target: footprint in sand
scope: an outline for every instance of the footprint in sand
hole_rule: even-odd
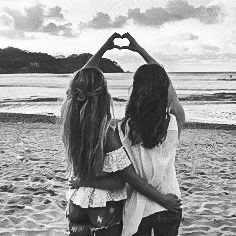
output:
[[[0,190],[3,192],[6,192],[13,193],[16,188],[16,186],[15,188],[12,184],[8,184],[6,185],[0,186]]]

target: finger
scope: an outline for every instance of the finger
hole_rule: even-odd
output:
[[[126,49],[131,51],[135,51],[136,50],[132,47],[128,46],[123,46],[119,49]]]
[[[118,38],[122,38],[122,37],[119,33],[115,32],[112,36],[113,39]]]
[[[180,208],[182,205],[183,204],[176,204],[175,207]]]
[[[130,36],[131,35],[127,32],[123,34],[122,37],[123,38],[127,38],[128,40]]]
[[[182,209],[180,208],[175,208],[173,210],[176,212],[178,212]]]
[[[178,198],[175,194],[169,193],[168,195],[172,196],[174,198],[178,199]]]
[[[123,33],[122,38],[126,38],[131,42],[136,43],[135,39],[133,38],[129,32],[128,32],[124,34]]]
[[[177,213],[178,211],[178,209],[172,208],[173,209],[169,209],[169,211]]]
[[[78,186],[70,186],[71,189],[78,189],[80,187]]]
[[[175,208],[179,208],[183,205],[181,204],[177,204],[173,206],[175,207],[173,208],[177,207]]]
[[[130,50],[130,47],[128,46],[121,46],[120,49],[126,49]]]
[[[78,184],[76,183],[70,183],[69,186],[78,186]]]
[[[120,46],[116,45],[115,45],[112,47],[120,50],[122,48]]]

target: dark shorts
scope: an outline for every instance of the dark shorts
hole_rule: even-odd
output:
[[[69,220],[69,231],[71,236],[88,236],[92,235],[101,236],[107,236],[109,235],[120,236],[122,229],[121,216],[122,218],[123,201],[115,202],[108,202],[106,207],[100,208],[82,208],[70,201],[69,206],[67,213],[67,217]]]
[[[134,236],[147,236],[151,235],[151,231],[153,228],[154,232],[154,236],[174,236],[178,235],[178,231],[182,217],[182,210],[177,213],[169,211],[164,211],[158,212],[147,217],[143,218],[139,226],[138,231]]]

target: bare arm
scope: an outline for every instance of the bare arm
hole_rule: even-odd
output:
[[[145,179],[136,174],[133,165],[131,165],[120,171],[113,173],[112,178],[106,176],[96,179],[96,183],[92,182],[87,183],[87,186],[94,187],[111,190],[114,190],[113,187],[119,187],[126,182],[134,189],[139,192],[145,196],[158,203],[166,208],[170,210],[175,211],[179,209],[182,201],[172,194],[163,194],[154,187],[148,183]],[[118,133],[113,130],[114,129],[109,128],[107,136],[107,141],[105,146],[106,152],[110,152],[118,149],[122,147],[122,144],[119,137]],[[119,183],[121,185],[115,185]]]
[[[148,54],[146,50],[140,46],[137,42],[129,33],[126,33],[122,35],[123,38],[127,38],[129,41],[130,42],[129,46],[125,46],[121,47],[121,49],[125,49],[132,50],[130,51],[136,52],[141,55],[148,65],[149,64],[156,64],[160,65],[152,56]]]
[[[83,186],[84,187],[90,187],[95,188],[108,190],[112,191],[124,188],[125,186],[125,182],[120,177],[118,174],[112,174],[110,175],[98,177],[95,179],[91,181],[81,180],[79,182],[77,181],[71,181],[70,184],[73,190]]]
[[[170,80],[170,85],[168,91],[168,105],[170,108],[170,113],[174,114],[176,117],[177,122],[178,126],[178,137],[180,138],[181,131],[184,125],[185,119],[185,113],[183,108],[179,101],[179,100],[175,91],[172,85],[171,81]]]
[[[123,188],[125,181],[134,189],[150,199],[158,203],[167,209],[172,211],[176,211],[180,208],[181,204],[181,200],[176,196],[172,194],[163,194],[154,187],[148,183],[145,179],[136,174],[133,165],[131,165],[120,171],[113,173],[111,177],[109,176],[104,176],[96,178],[94,181],[88,181],[80,182],[77,188],[82,186],[89,187],[112,190],[119,189]],[[122,143],[121,142],[118,134],[111,128],[109,128],[107,136],[107,142],[105,148],[106,152],[110,152],[118,149],[122,147]]]
[[[171,79],[170,82],[168,92],[168,107],[170,107],[170,112],[175,115],[177,120],[178,126],[178,133],[179,137],[185,121],[185,113],[183,108],[181,104],[180,103],[175,90],[172,84]],[[123,37],[127,38],[130,42],[130,45],[128,46],[122,47],[122,49],[128,49],[135,52],[139,53],[148,64],[156,64],[161,65],[150,55],[149,55],[147,51],[139,45],[133,37],[128,33],[127,33],[122,36]]]
[[[150,199],[156,202],[164,207],[169,210],[174,211],[178,211],[181,205],[181,201],[176,195],[172,194],[163,194],[156,189],[156,188],[149,184],[135,172],[133,165],[130,166],[121,171],[117,172],[113,176],[109,176],[98,177],[92,181],[80,181],[79,184],[75,183],[71,183],[73,188],[85,187],[89,187],[108,190],[112,191],[124,188],[126,182],[135,190]]]
[[[102,46],[89,60],[83,67],[83,68],[90,67],[98,67],[100,61],[102,57],[107,50],[110,50],[116,48],[120,49],[120,47],[116,45],[114,45],[114,42],[113,42],[115,38],[121,38],[121,35],[117,33],[113,33],[108,39]]]

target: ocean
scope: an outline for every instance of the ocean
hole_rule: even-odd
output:
[[[175,88],[179,98],[186,112],[186,120],[190,122],[217,123],[222,124],[236,124],[236,72],[205,73],[189,72],[182,73],[169,73],[170,78]],[[65,96],[67,88],[73,74],[0,74],[0,112],[34,114],[44,114],[60,116],[61,105]],[[132,86],[132,81],[133,73],[115,73],[117,74],[106,73],[105,76],[107,80],[109,90],[114,102],[114,112],[115,118],[121,118],[124,116],[125,108]]]

